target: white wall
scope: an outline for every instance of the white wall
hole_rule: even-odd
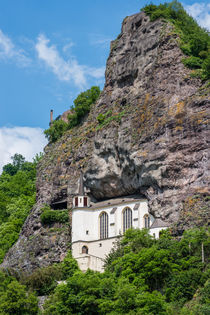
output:
[[[103,270],[103,260],[113,247],[115,242],[122,233],[123,218],[122,214],[125,207],[129,207],[132,211],[132,221],[133,227],[141,229],[144,228],[144,217],[147,213],[150,217],[150,226],[154,221],[154,217],[148,213],[148,204],[147,200],[141,200],[137,201],[129,202],[121,204],[103,207],[99,209],[95,208],[77,208],[72,211],[72,256],[77,259],[79,266],[82,271],[86,271],[88,268],[102,272]],[[100,214],[105,211],[108,215],[109,221],[108,223],[109,233],[107,239],[100,240],[99,221]],[[150,234],[155,236],[155,238],[159,238],[159,233],[161,230],[167,228],[154,228],[149,231]],[[82,248],[84,245],[88,247],[88,254],[82,253]],[[139,208],[134,210],[135,203],[140,203]],[[115,206],[117,208],[114,213],[110,213]]]
[[[109,239],[100,240],[89,242],[81,241],[72,243],[72,254],[74,258],[78,261],[79,266],[82,271],[86,271],[89,268],[96,271],[103,271],[104,258],[108,255],[111,249],[114,245],[117,239],[118,238],[107,238]],[[82,247],[85,245],[88,249],[88,254],[82,253]]]
[[[159,238],[160,231],[167,229],[169,227],[160,227],[156,228],[153,228],[149,230],[149,234],[153,236],[157,239]]]
[[[144,227],[144,215],[148,213],[148,204],[146,200],[142,200],[138,209],[133,211],[133,209],[137,201],[129,203],[128,202],[117,206],[116,205],[117,209],[114,214],[110,214],[114,206],[110,206],[104,207],[100,209],[91,208],[87,208],[73,209],[72,214],[72,242],[79,241],[93,241],[99,239],[99,218],[100,214],[104,211],[108,214],[109,220],[109,237],[114,237],[122,234],[122,212],[125,207],[130,207],[132,211],[133,217],[132,223],[134,228],[140,228],[140,229]],[[150,214],[151,225],[153,223],[154,219]]]

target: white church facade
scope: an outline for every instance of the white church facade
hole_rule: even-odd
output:
[[[88,196],[84,195],[84,190],[82,174],[80,175],[79,194],[73,198],[72,221],[72,255],[78,262],[79,266],[82,271],[86,271],[88,268],[93,270],[102,272],[103,268],[104,260],[120,236],[124,234],[127,229],[131,228],[148,228],[150,234],[157,238],[158,238],[161,230],[165,229],[169,226],[160,219],[156,219],[148,212],[148,203],[146,199],[142,199],[137,196],[130,196],[112,199],[96,203],[91,203]]]

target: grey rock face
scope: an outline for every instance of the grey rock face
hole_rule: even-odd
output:
[[[77,191],[80,168],[83,168],[86,192],[90,195],[92,201],[132,194],[144,194],[148,200],[151,213],[155,216],[172,223],[178,221],[185,202],[190,196],[208,193],[209,172],[208,165],[208,143],[209,139],[208,122],[208,109],[209,100],[207,87],[203,86],[199,79],[190,77],[190,70],[184,67],[181,61],[183,54],[178,45],[178,38],[171,25],[158,20],[152,23],[143,12],[126,18],[123,22],[121,33],[115,41],[111,42],[111,48],[110,55],[107,61],[105,86],[98,101],[92,108],[90,113],[81,126],[69,131],[53,145],[48,145],[45,149],[45,155],[39,166],[37,182],[37,205],[32,211],[24,226],[17,244],[10,250],[3,265],[15,268],[23,268],[28,265],[31,270],[36,267],[46,265],[59,260],[65,253],[69,246],[70,240],[69,235],[64,233],[51,252],[51,258],[49,254],[51,246],[50,235],[42,235],[45,230],[40,224],[39,205],[46,203],[51,204],[54,208],[57,202],[67,203],[70,209],[72,197]],[[199,225],[206,220],[206,214],[202,217],[202,206],[199,210]],[[97,118],[100,113],[105,121],[100,124]],[[36,253],[34,258],[30,258],[30,251]],[[33,236],[35,240],[30,246],[30,240]],[[40,249],[35,249],[38,242]],[[182,229],[187,225],[183,222]]]

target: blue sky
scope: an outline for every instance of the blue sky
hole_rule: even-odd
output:
[[[139,12],[140,8],[152,1],[121,0],[17,0],[0,0],[0,167],[9,161],[11,155],[18,151],[30,159],[37,152],[41,151],[46,142],[42,131],[48,127],[50,109],[53,109],[55,117],[69,108],[78,94],[93,85],[99,85],[103,89],[105,64],[109,53],[110,41],[116,38],[120,31],[123,18],[129,15]],[[195,17],[201,25],[210,29],[210,4],[205,1],[185,1],[184,5],[191,15]],[[153,1],[157,5],[161,1]]]

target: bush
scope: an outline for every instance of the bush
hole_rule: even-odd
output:
[[[99,97],[100,95],[100,89],[98,86],[94,86],[84,92],[80,93],[74,101],[74,106],[72,106],[71,110],[71,114],[68,115],[69,124],[60,119],[56,120],[53,121],[48,129],[45,130],[44,133],[49,142],[52,143],[56,142],[67,130],[71,129],[79,124],[85,116],[85,115],[89,113],[92,104],[94,104]]]
[[[208,79],[209,77],[210,79],[210,54],[207,59],[203,62],[202,67],[202,68],[204,72],[204,78]]]
[[[79,94],[77,98],[74,101],[74,106],[72,109],[73,113],[68,115],[69,123],[69,127],[72,128],[79,124],[85,115],[89,113],[92,104],[94,104],[99,97],[100,95],[100,88],[96,86],[94,86],[92,87],[86,91]]]
[[[45,130],[44,133],[48,140],[48,141],[52,143],[57,141],[64,133],[67,129],[68,128],[68,124],[62,120],[54,120],[49,129]]]
[[[57,280],[61,280],[63,272],[62,274],[61,264],[54,264],[54,265],[42,268],[36,270],[30,275],[25,277],[21,280],[28,288],[33,290],[34,292],[35,290],[38,295],[47,295],[54,290],[57,285]]]
[[[191,69],[200,69],[202,65],[202,62],[200,58],[192,56],[191,56],[187,58],[185,58],[181,61],[183,62],[185,66],[189,67]]]
[[[50,224],[58,222],[59,223],[65,223],[69,221],[69,217],[68,210],[44,210],[40,217],[41,219],[42,224]]]

